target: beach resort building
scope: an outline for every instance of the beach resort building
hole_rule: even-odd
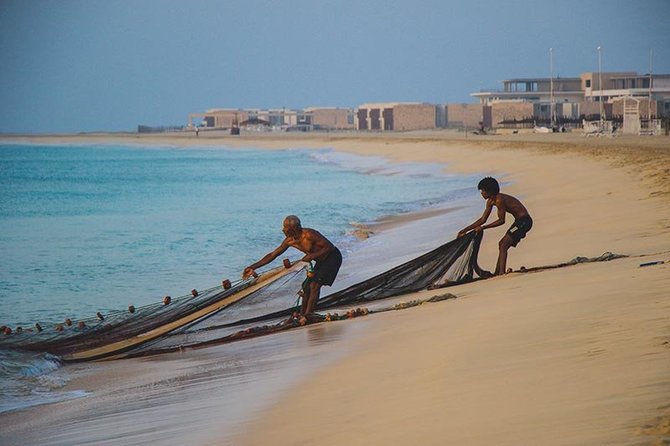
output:
[[[352,130],[356,128],[355,123],[355,114],[354,110],[347,108],[325,107],[309,107],[304,109],[304,113],[308,122],[314,129],[337,130]]]
[[[471,94],[479,103],[464,103],[432,104],[420,102],[389,102],[360,104],[356,109],[332,107],[309,107],[302,110],[284,109],[211,109],[203,113],[190,113],[188,128],[193,129],[194,125],[202,129],[228,129],[237,125],[248,130],[262,131],[267,130],[303,131],[320,130],[405,131],[444,128],[472,129],[503,128],[511,129],[543,127],[564,128],[586,128],[596,122],[599,131],[620,129],[626,133],[656,133],[663,126],[667,128],[670,115],[670,74],[638,74],[634,72],[584,72],[578,77],[515,78],[502,81],[502,88],[482,90]]]
[[[295,126],[299,123],[304,124],[304,117],[301,116],[301,111],[297,110],[281,108],[283,109],[248,109],[248,120],[239,122],[241,126],[248,126],[250,125],[263,126],[275,128],[283,128]]]
[[[389,102],[387,103],[371,103],[361,104],[357,110],[355,120],[355,127],[359,130],[402,131],[428,129],[434,129],[436,125],[436,106],[432,104],[422,103],[407,103]]]
[[[535,119],[549,120],[553,111],[555,115],[573,119],[578,117],[578,110],[571,106],[582,101],[584,96],[581,86],[581,78],[516,78],[515,79],[503,80],[503,89],[490,89],[471,94],[474,97],[479,99],[481,105],[491,107],[491,125],[486,127],[497,127],[504,123],[530,120]],[[570,105],[564,107],[564,103]]]
[[[480,106],[491,106],[491,127],[503,127],[507,125],[525,124],[530,125],[537,122],[579,123],[583,120],[601,119],[622,123],[626,115],[633,120],[646,120],[670,117],[670,74],[649,75],[632,72],[584,72],[577,78],[521,78],[502,81],[502,89],[487,89],[470,95],[479,99]],[[448,115],[452,115],[450,107]]]
[[[489,90],[484,90],[477,93],[472,93],[471,96],[478,98],[482,104],[491,105],[494,103],[513,101],[511,102],[550,103],[552,99],[552,94],[555,102],[578,102],[582,100],[584,95],[582,91],[580,78],[530,78],[521,78],[517,79],[503,80],[503,88],[498,90],[493,89]]]
[[[211,109],[203,113],[190,113],[188,119],[188,128],[193,128],[194,126],[215,129],[227,129],[232,127],[235,121],[240,122],[245,121],[249,119],[249,112],[241,109]]]
[[[303,110],[283,109],[211,109],[203,113],[190,113],[188,119],[188,129],[197,126],[202,129],[217,130],[229,129],[236,125],[257,130],[270,130],[274,129],[289,130],[299,130],[306,131],[315,129],[334,130],[355,129],[355,113],[352,109],[328,107],[310,107]]]

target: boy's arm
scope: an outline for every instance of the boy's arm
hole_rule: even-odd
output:
[[[505,218],[506,210],[505,205],[501,203],[497,205],[497,213],[498,219],[487,225],[485,225],[481,226],[481,230],[487,229],[503,225],[505,222]]]
[[[485,209],[481,217],[470,225],[458,232],[458,238],[464,235],[471,230],[479,227],[486,222],[489,217],[492,210],[493,202],[492,200],[487,200]]]

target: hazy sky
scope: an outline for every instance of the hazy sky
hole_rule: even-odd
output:
[[[71,132],[101,130],[135,130],[137,125],[179,125],[187,123],[188,113],[217,107],[298,108],[310,106],[352,107],[372,101],[474,102],[469,94],[484,88],[500,87],[500,81],[511,77],[549,77],[549,47],[553,47],[555,74],[567,77],[598,70],[597,46],[602,45],[603,71],[649,71],[649,50],[653,47],[654,73],[670,73],[670,0],[604,0],[518,1],[488,0],[446,1],[418,0],[386,1],[374,0],[188,1],[156,0],[127,1],[105,0],[0,0],[0,132]]]

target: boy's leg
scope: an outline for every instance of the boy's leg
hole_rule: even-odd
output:
[[[499,255],[495,272],[494,275],[501,275],[505,273],[506,269],[507,254],[509,249],[514,243],[514,241],[510,235],[506,234],[499,242]]]

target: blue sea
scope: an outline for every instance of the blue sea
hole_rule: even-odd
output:
[[[352,235],[355,223],[371,223],[382,217],[436,207],[465,207],[478,205],[475,177],[444,174],[444,166],[420,164],[393,164],[380,157],[362,157],[327,149],[311,150],[295,149],[277,150],[101,145],[46,145],[0,144],[0,325],[30,327],[39,321],[44,327],[63,320],[90,317],[96,313],[153,303],[165,295],[180,296],[198,288],[216,286],[223,278],[237,279],[243,269],[282,242],[281,224],[287,214],[299,215],[304,226],[315,228],[339,246],[347,257],[375,245],[362,242]],[[0,412],[81,395],[56,391],[68,380],[57,358],[46,354],[20,354],[0,350]],[[442,228],[449,235],[469,222],[455,220],[452,227]],[[299,252],[287,253],[297,259]]]

